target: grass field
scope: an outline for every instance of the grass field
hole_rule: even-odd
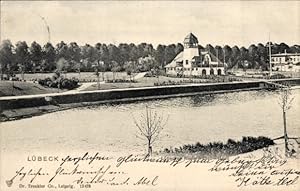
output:
[[[26,95],[31,95],[38,94],[60,92],[64,91],[52,88],[48,88],[38,85],[40,84],[29,82],[32,81],[42,79],[53,76],[53,73],[36,73],[34,74],[26,74],[24,75],[26,82],[22,82],[16,81],[15,82],[9,81],[0,81],[0,96]],[[105,83],[100,85],[100,90],[113,89],[127,88],[140,87],[149,87],[157,85],[157,83],[160,85],[189,84],[187,83],[207,83],[215,81],[211,79],[189,78],[180,78],[174,77],[160,76],[159,78],[155,77],[143,77],[135,80],[137,81],[133,83],[124,82],[126,83]],[[97,76],[92,72],[85,72],[81,73],[71,73],[63,74],[65,77],[70,78],[74,77],[79,79],[81,83],[88,82],[97,82]],[[115,79],[129,79],[129,76],[124,72],[119,72],[115,74]],[[83,91],[99,90],[96,83],[86,88],[82,88]],[[113,79],[113,72],[105,72],[104,77],[105,81]],[[218,79],[225,79],[227,82],[227,76],[223,77],[218,77]],[[100,76],[101,81],[103,81],[102,72]],[[21,74],[18,74],[17,77],[21,78]]]
[[[53,93],[62,92],[66,90],[61,90],[53,88],[47,88],[40,85],[36,83],[29,82],[11,81],[0,81],[0,96],[10,96],[29,95],[42,94],[49,93]]]
[[[63,74],[64,76],[68,78],[72,78],[74,77],[78,79],[82,82],[86,82],[97,81],[97,78],[94,72],[81,72],[80,74],[78,73],[67,73]],[[29,73],[24,75],[24,79],[27,81],[31,81],[40,79],[44,79],[48,77],[52,77],[54,73]],[[115,74],[115,79],[125,79],[130,77],[124,72],[119,72]],[[105,72],[104,75],[104,79],[107,80],[112,80],[113,78],[113,73],[111,72]],[[102,82],[103,77],[101,72],[100,75],[100,79]],[[17,74],[16,76],[21,79],[21,74]]]
[[[112,89],[125,88],[145,87],[150,87],[155,86],[155,83],[177,83],[181,84],[196,83],[205,83],[210,82],[206,79],[192,78],[179,78],[163,76],[158,77],[160,78],[154,77],[145,77],[135,80],[138,82],[134,83],[109,83],[101,84],[100,86],[100,90]],[[96,84],[85,89],[84,91],[98,90],[98,88]]]

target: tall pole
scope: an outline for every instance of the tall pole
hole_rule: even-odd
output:
[[[219,62],[218,53],[218,48],[216,53],[217,59],[217,68],[219,66]]]
[[[271,76],[272,72],[271,58],[271,45],[270,36],[270,32],[269,34],[269,76]]]
[[[48,41],[50,44],[50,28],[45,18],[38,14],[38,15],[43,21],[46,27],[48,36]]]
[[[225,67],[225,62],[226,64],[225,56],[226,52],[225,45],[223,51],[224,49],[223,54],[224,59],[223,57],[224,60],[223,61],[224,69]]]

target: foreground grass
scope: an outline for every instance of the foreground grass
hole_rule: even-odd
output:
[[[44,87],[36,83],[29,82],[13,81],[0,81],[0,96],[11,96],[30,95],[40,94],[53,93],[62,92],[66,90],[61,90],[54,88],[50,88]]]
[[[243,137],[241,141],[237,141],[230,139],[228,139],[227,143],[218,142],[214,142],[210,143],[204,145],[200,143],[184,145],[178,148],[170,149],[166,149],[159,154],[174,156],[194,157],[215,158],[219,158],[232,156],[240,154],[249,152],[267,147],[275,144],[273,140],[266,137],[260,136],[258,137]]]
[[[155,77],[145,77],[138,79],[133,83],[126,82],[124,83],[109,83],[101,84],[100,86],[100,90],[115,89],[127,88],[146,87],[160,86],[169,85],[183,84],[202,83],[210,83],[210,79],[190,78],[183,78],[173,77],[163,76],[159,76],[159,78]],[[98,86],[96,85],[92,85],[83,91],[87,91],[98,90]],[[222,77],[218,77],[225,80],[226,80],[231,77],[224,76]]]
[[[97,82],[97,77],[94,72],[85,72],[77,73],[71,72],[73,73],[66,73],[62,74],[64,77],[69,78],[75,78],[79,79],[80,82]],[[42,79],[49,77],[51,78],[54,74],[54,73],[27,73],[24,75],[24,79],[27,81],[32,81]],[[117,72],[115,75],[115,79],[125,79],[130,77],[124,72]],[[107,80],[112,80],[113,78],[113,73],[111,72],[105,72],[104,75],[104,79]],[[102,82],[103,78],[102,73],[100,73],[100,79]],[[21,79],[21,75],[17,73],[16,78],[17,76],[20,80]]]

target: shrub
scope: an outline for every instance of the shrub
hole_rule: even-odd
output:
[[[39,79],[38,82],[41,85],[45,87],[58,88],[62,89],[66,89],[70,90],[75,88],[79,86],[78,85],[79,80],[75,78],[70,79],[66,78],[48,78],[50,77],[43,79]]]
[[[119,79],[114,79],[116,80],[108,80],[104,81],[107,83],[137,83],[137,81],[135,80]]]
[[[231,139],[228,139],[227,143],[225,144],[221,142],[214,142],[203,145],[202,144],[198,142],[195,144],[187,144],[173,150],[171,149],[166,149],[165,148],[164,153],[172,153],[195,154],[212,158],[225,157],[253,151],[259,149],[270,146],[270,145],[274,145],[274,144],[273,140],[266,137],[260,136],[258,137],[244,137],[243,136],[242,141],[237,141],[237,142]]]
[[[281,74],[275,74],[271,76],[270,75],[270,79],[280,79],[287,78],[285,75]]]

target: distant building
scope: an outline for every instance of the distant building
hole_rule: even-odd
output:
[[[300,53],[288,53],[284,52],[286,53],[274,54],[271,55],[271,60],[272,70],[276,71],[293,72],[300,72]]]
[[[182,76],[186,76],[217,75],[224,75],[225,73],[224,68],[224,64],[216,56],[209,52],[205,51],[200,52],[198,45],[198,40],[196,36],[191,33],[184,38],[184,50],[177,55],[169,64],[165,66],[166,74],[171,75]]]

